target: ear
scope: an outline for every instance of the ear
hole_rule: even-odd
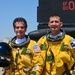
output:
[[[25,28],[25,33],[27,30],[27,28]]]
[[[48,27],[50,27],[50,22],[48,22]]]
[[[15,33],[15,29],[14,27],[14,31]]]
[[[63,22],[60,22],[60,26],[62,27],[63,26]]]

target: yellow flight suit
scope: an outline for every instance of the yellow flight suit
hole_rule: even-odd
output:
[[[50,37],[50,32],[48,32],[46,36],[41,37],[38,42],[38,43],[41,48],[42,52],[42,56],[44,60],[44,69],[42,73],[42,75],[65,75],[62,73],[69,73],[70,70],[74,63],[74,58],[72,56],[72,48],[70,42],[73,38],[68,35],[67,36],[63,30],[61,30],[62,34],[63,35],[59,36],[55,39]]]
[[[26,41],[20,44],[15,44],[16,37],[15,37],[12,39],[11,40],[9,43],[10,47],[11,45],[12,50],[12,54],[11,57],[12,55],[11,61],[9,66],[5,67],[4,66],[4,70],[5,70],[3,75],[36,75],[34,74],[39,75],[41,75],[42,69],[43,60],[41,56],[41,52],[40,48],[36,43],[35,41],[31,40],[30,40],[29,36],[25,35],[27,39]]]

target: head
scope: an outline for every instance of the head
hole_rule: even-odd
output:
[[[11,53],[12,49],[11,48],[8,44],[4,42],[0,42],[0,67],[4,67],[9,66],[11,59],[12,54]]]
[[[27,29],[27,22],[24,18],[20,17],[16,18],[15,18],[13,22],[13,25],[14,31],[16,34],[17,38],[21,38],[20,39],[24,37],[25,35],[25,33]]]
[[[60,28],[62,27],[63,23],[61,22],[61,18],[59,14],[52,14],[49,19],[48,26],[50,27],[51,33],[55,33],[56,34],[60,33]]]

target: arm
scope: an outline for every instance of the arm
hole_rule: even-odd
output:
[[[44,62],[40,48],[36,43],[33,47],[34,51],[33,58],[33,67],[31,73],[31,75],[41,75],[43,69],[44,63]],[[36,46],[36,47],[35,48],[35,46]]]

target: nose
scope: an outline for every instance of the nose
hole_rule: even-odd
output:
[[[18,30],[19,28],[19,30],[23,28],[19,27]]]
[[[55,25],[57,23],[55,21],[51,24]]]

